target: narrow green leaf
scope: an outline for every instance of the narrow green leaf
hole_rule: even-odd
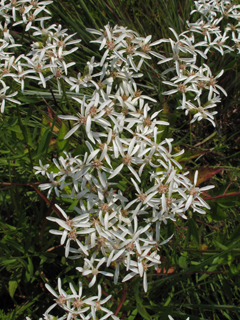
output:
[[[28,270],[31,276],[32,276],[34,271],[34,267],[31,259],[30,258],[29,256],[28,259]]]
[[[188,223],[190,234],[191,235],[193,240],[196,244],[198,247],[200,243],[199,240],[199,236],[197,226],[195,221],[191,218],[189,220],[188,218]]]
[[[213,240],[213,243],[218,247],[223,250],[227,250],[229,248],[225,246],[218,242],[219,241]]]
[[[44,151],[45,150],[48,148],[49,142],[51,138],[52,133],[51,132],[48,128],[44,133],[39,144],[37,152],[37,155],[41,155]]]
[[[140,300],[139,291],[139,279],[135,279],[135,284],[134,282],[133,288],[135,299],[137,303],[137,309],[140,315],[145,319],[150,320],[152,319],[150,315],[147,312],[144,306],[143,305],[141,298]]]
[[[17,261],[15,260],[17,259],[9,259],[3,260],[3,257],[2,260],[0,263],[2,265],[9,265]]]
[[[14,281],[10,280],[8,284],[9,292],[10,296],[13,298],[14,295],[18,285],[17,281],[13,280]]]
[[[146,310],[142,304],[137,303],[137,309],[139,313],[143,318],[143,319],[152,320],[151,316],[148,314]]]
[[[67,147],[69,142],[69,139],[64,139],[65,135],[67,134],[68,130],[67,125],[66,127],[65,123],[62,123],[62,126],[58,134],[57,140],[57,144],[59,149],[59,152],[63,152],[64,150],[67,151]]]
[[[136,317],[138,313],[138,310],[136,309],[134,309],[131,314],[128,318],[128,320],[134,320]]]

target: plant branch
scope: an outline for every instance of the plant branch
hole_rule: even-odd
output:
[[[220,198],[235,196],[240,195],[240,192],[234,192],[234,193],[219,195],[220,196],[216,196],[205,198],[203,199],[206,201],[207,201]]]
[[[198,274],[196,273],[205,274],[224,274],[227,272],[217,271],[193,271],[189,272],[180,272],[179,275],[190,274]],[[154,276],[170,276],[179,274],[177,273],[155,273],[153,274],[147,274],[147,277]]]
[[[116,317],[122,307],[123,304],[127,296],[127,291],[125,286],[124,290],[121,300],[117,308],[114,313],[114,314]]]

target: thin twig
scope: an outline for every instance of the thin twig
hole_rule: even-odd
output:
[[[218,230],[218,228],[210,225],[198,219],[196,219],[196,221],[209,227],[210,228],[217,230]]]
[[[51,205],[51,203],[41,191],[33,185],[34,186],[32,186],[35,190],[42,198],[48,205]],[[61,212],[57,209],[55,205],[52,208],[58,216],[60,218],[64,220],[66,219],[63,217]]]
[[[127,292],[126,287],[125,287],[121,300],[117,308],[114,313],[114,314],[116,317],[122,307],[123,304],[126,299],[127,295]]]
[[[220,198],[229,197],[233,196],[240,195],[240,192],[234,192],[234,193],[219,195],[220,196],[215,196],[202,199],[206,201],[207,201]]]
[[[179,226],[176,224],[177,223],[173,221],[173,222],[175,226],[179,231],[181,235],[185,240],[186,236],[180,231],[182,230],[179,230]]]
[[[225,195],[230,186],[231,186],[232,182],[227,186],[227,187],[224,192],[223,195]]]
[[[161,273],[147,274],[147,277],[154,276],[168,276],[177,275],[194,274],[198,274],[196,273],[205,274],[223,274],[227,272],[217,271],[195,271],[197,272],[191,271],[193,272],[188,272],[182,273],[184,272],[178,273]]]
[[[20,183],[4,182],[0,182],[0,185],[7,185],[12,186],[10,185],[15,186],[25,186],[30,185],[30,186],[34,185],[38,185],[43,183],[47,183],[48,181],[44,182],[40,182],[26,183]]]

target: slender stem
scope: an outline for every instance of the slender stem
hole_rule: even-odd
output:
[[[192,252],[207,253],[220,253],[224,251],[222,250],[205,250],[193,249],[189,248],[185,248],[181,250],[183,251]],[[229,251],[234,252],[240,252],[240,249],[232,249]]]
[[[48,205],[51,205],[50,199],[49,201],[44,194],[34,185],[31,186],[35,189],[35,190],[43,199]],[[52,208],[58,216],[60,218],[64,220],[65,220],[65,219],[60,211],[54,206]]]
[[[58,104],[56,100],[55,96],[51,87],[49,86],[48,88],[50,91],[54,101],[54,103],[57,109],[59,109],[62,113],[63,115],[64,113],[64,112],[60,106]]]
[[[230,186],[231,186],[232,182],[231,181],[225,190],[223,194],[225,195]]]
[[[31,185],[29,186],[34,185],[38,185],[40,184],[50,182],[48,181],[44,182],[40,182],[26,183],[21,183],[5,182],[0,182],[0,185],[4,185],[15,186],[24,186]]]
[[[209,166],[209,168],[215,168],[213,169],[217,168],[221,168],[225,170],[227,170],[240,171],[240,168],[228,166]]]
[[[179,231],[182,237],[185,239],[186,237],[181,231],[176,223],[176,222],[173,221],[173,222],[175,226]]]
[[[196,273],[203,274],[224,274],[227,272],[217,271],[192,271],[190,272],[183,272],[179,273],[179,275],[190,274],[198,274]],[[177,275],[177,273],[155,273],[153,274],[147,274],[147,277],[154,276],[168,276]]]
[[[133,186],[133,183],[128,180],[130,179],[128,179],[121,173],[119,173],[120,176],[130,184]]]
[[[210,228],[217,230],[220,230],[218,228],[210,225],[198,219],[196,219],[196,221],[209,227]]]
[[[117,308],[114,313],[114,314],[116,317],[122,307],[123,304],[126,299],[127,295],[127,293],[126,288],[125,288],[120,302]]]
[[[207,201],[220,198],[235,196],[240,195],[240,192],[234,192],[234,193],[219,195],[220,196],[216,196],[205,198],[203,199],[206,201]]]

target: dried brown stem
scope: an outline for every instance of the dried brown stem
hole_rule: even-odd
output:
[[[196,273],[205,274],[222,274],[226,272],[218,271],[195,271],[197,272],[192,271],[192,272],[179,273],[179,275],[190,274],[198,274]],[[178,275],[178,273],[155,273],[153,274],[149,274],[147,275],[148,277],[153,276],[165,276]]]
[[[125,287],[121,300],[119,304],[114,313],[114,314],[116,317],[122,307],[123,304],[127,296],[127,292],[126,287]]]
[[[177,229],[178,229],[181,235],[184,239],[186,238],[185,235],[180,231],[182,230],[179,230],[179,226],[173,221],[174,224]]]
[[[240,192],[235,192],[233,193],[225,194],[217,196],[210,197],[206,198],[203,199],[206,201],[207,201],[220,198],[229,197],[233,196],[240,195]]]
[[[15,186],[25,186],[30,185],[30,186],[34,185],[38,185],[43,183],[47,183],[48,181],[44,182],[40,182],[26,183],[16,183],[4,182],[0,182],[0,185]]]

